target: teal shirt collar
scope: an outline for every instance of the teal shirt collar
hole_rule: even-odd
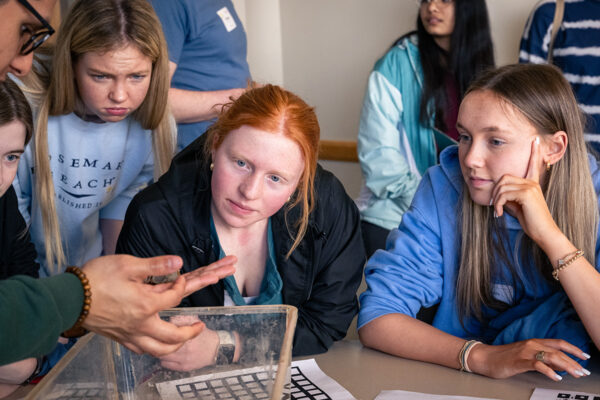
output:
[[[269,217],[267,232],[268,255],[266,261],[265,272],[261,286],[259,295],[249,303],[246,303],[232,275],[223,279],[224,283],[225,289],[233,301],[237,305],[245,305],[250,304],[254,305],[277,304],[282,304],[282,280],[277,268],[271,222]],[[221,247],[211,213],[210,220],[210,226],[211,238],[213,242],[213,250],[220,260],[226,256]]]

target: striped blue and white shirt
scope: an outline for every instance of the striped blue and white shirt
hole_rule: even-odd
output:
[[[565,0],[564,18],[555,40],[553,55],[554,62],[563,72],[567,80],[571,83],[581,109],[588,116],[585,129],[586,135],[586,140],[600,143],[600,0]],[[529,18],[521,41],[519,58],[519,62],[546,63],[556,4],[555,0],[544,0],[539,2]]]

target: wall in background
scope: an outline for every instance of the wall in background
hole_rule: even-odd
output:
[[[248,37],[249,61],[254,80],[261,82],[272,82],[280,84],[303,97],[308,103],[315,106],[321,126],[322,138],[336,140],[356,140],[360,111],[369,72],[377,59],[383,55],[396,38],[415,27],[418,8],[414,0],[233,0],[237,11],[244,22]],[[519,40],[528,15],[538,0],[487,0],[497,61],[501,65],[517,61]],[[338,162],[323,162],[324,166],[332,171],[341,179],[350,195],[356,197],[362,180],[358,164]]]

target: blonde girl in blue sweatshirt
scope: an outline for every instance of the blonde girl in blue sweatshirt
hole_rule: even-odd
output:
[[[79,265],[101,255],[113,253],[128,204],[135,194],[168,168],[174,151],[176,137],[174,123],[167,106],[169,79],[167,48],[159,20],[146,0],[82,0],[74,3],[61,25],[50,62],[43,61],[37,71],[44,79],[37,96],[31,96],[36,115],[34,140],[27,148],[20,165],[15,185],[22,213],[31,225],[31,235],[38,253],[42,276],[52,275],[62,271],[65,265]]]
[[[590,347],[600,345],[600,277],[598,259],[598,192],[600,188],[600,173],[596,159],[587,154],[583,136],[581,113],[568,83],[555,67],[544,65],[511,65],[484,74],[471,86],[460,107],[458,118],[459,144],[441,153],[441,164],[428,170],[402,223],[388,237],[387,250],[378,250],[368,262],[365,272],[368,289],[362,296],[358,323],[360,339],[367,346],[399,356],[429,362],[497,378],[503,378],[531,370],[538,371],[556,381],[562,379],[558,372],[565,371],[578,379],[591,373],[584,367]],[[431,326],[414,318],[421,306],[440,305]]]

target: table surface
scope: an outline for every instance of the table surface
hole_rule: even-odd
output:
[[[588,369],[593,373],[589,376],[577,379],[570,376],[564,376],[562,382],[555,382],[536,372],[529,372],[506,379],[493,379],[432,364],[395,357],[381,352],[363,347],[358,340],[345,340],[335,343],[327,353],[305,358],[314,358],[321,369],[340,384],[359,400],[372,400],[383,390],[401,390],[435,394],[455,395],[517,400],[528,400],[536,387],[571,392],[575,391],[600,394],[600,360],[592,359]]]
[[[600,355],[596,354],[588,368],[592,372],[590,376],[578,379],[566,375],[561,382],[554,382],[539,373],[533,372],[518,375],[508,379],[498,380],[464,372],[432,364],[395,357],[381,352],[363,347],[359,340],[346,340],[335,343],[327,353],[301,359],[314,358],[321,369],[340,384],[359,400],[372,400],[383,390],[401,390],[435,394],[455,395],[514,400],[529,400],[535,387],[575,392],[575,391],[600,394]],[[32,385],[19,390],[6,400],[21,399],[31,390]]]

